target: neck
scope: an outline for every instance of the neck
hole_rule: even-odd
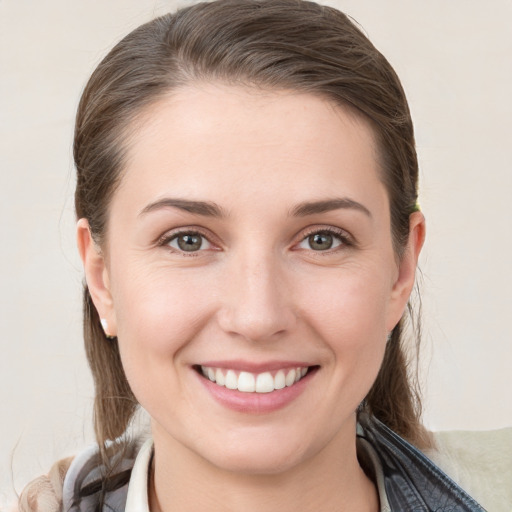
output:
[[[290,469],[270,474],[256,474],[236,472],[217,467],[173,440],[155,438],[155,450],[149,494],[151,512],[190,512],[201,510],[212,512],[238,511],[253,512],[264,510],[268,512],[316,512],[320,510],[375,512],[379,510],[379,502],[375,485],[370,481],[361,468],[356,457],[355,430],[350,439],[345,442],[345,437],[336,438],[320,452]]]

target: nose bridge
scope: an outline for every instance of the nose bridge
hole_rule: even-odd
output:
[[[221,325],[224,330],[231,333],[235,333],[247,339],[255,341],[264,340],[290,329],[295,320],[289,299],[287,281],[282,262],[271,250],[263,250],[260,246],[260,250],[246,251],[233,257],[231,262],[228,284],[225,288],[224,306],[221,315]]]

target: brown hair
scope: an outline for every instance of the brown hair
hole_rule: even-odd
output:
[[[301,0],[220,0],[210,3],[200,3],[154,20],[136,29],[115,46],[94,71],[83,93],[77,113],[74,152],[78,178],[75,195],[77,216],[87,218],[95,241],[101,246],[106,236],[110,200],[120,180],[129,139],[129,130],[135,120],[149,105],[175,89],[195,81],[215,81],[273,89],[289,89],[319,95],[357,112],[371,123],[377,139],[383,181],[389,194],[393,242],[398,259],[401,255],[409,235],[409,216],[414,211],[417,198],[418,167],[412,122],[407,102],[399,80],[389,63],[350,19],[336,9]],[[106,339],[87,288],[84,290],[84,330],[86,351],[95,381],[95,431],[100,446],[124,433],[137,406],[122,368],[117,342]],[[387,346],[382,368],[366,400],[366,409],[395,431],[413,442],[424,446],[426,442],[420,420],[420,403],[414,378],[408,368],[403,337],[403,318]]]

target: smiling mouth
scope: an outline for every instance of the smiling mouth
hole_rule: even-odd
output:
[[[272,372],[268,371],[260,373],[254,373],[243,371],[238,371],[231,369],[211,367],[201,365],[194,368],[203,376],[219,386],[245,393],[269,393],[292,386],[314,370],[317,366],[309,366],[281,369]]]

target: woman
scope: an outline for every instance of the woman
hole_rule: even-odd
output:
[[[96,69],[82,96],[77,117],[74,150],[77,173],[76,204],[79,250],[86,270],[84,339],[96,386],[95,424],[99,450],[89,450],[55,468],[50,477],[27,489],[21,499],[21,510],[36,510],[48,495],[47,510],[186,511],[205,510],[445,510],[478,511],[484,508],[419,451],[435,450],[435,444],[420,422],[420,402],[408,373],[403,330],[418,259],[425,235],[425,221],[417,205],[418,170],[412,123],[401,84],[387,61],[341,12],[312,3],[293,0],[222,0],[190,7],[140,27],[120,42]],[[123,436],[139,403],[151,416],[151,438],[142,445]]]

